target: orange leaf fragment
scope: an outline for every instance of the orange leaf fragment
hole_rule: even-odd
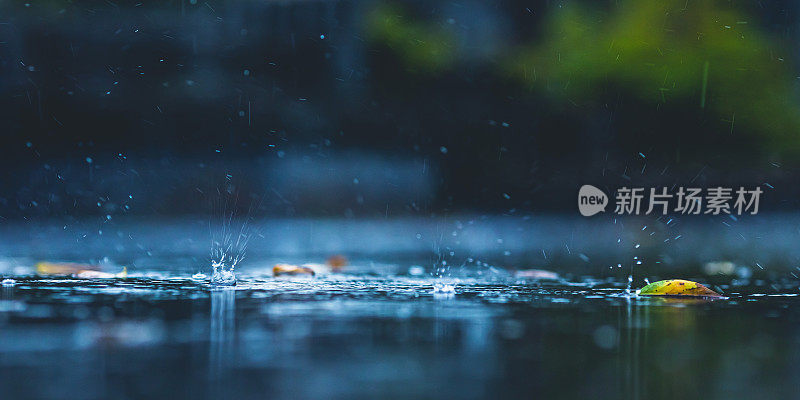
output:
[[[277,264],[272,268],[273,276],[302,276],[300,275],[314,276],[315,274],[314,270],[311,268],[303,266],[299,266],[288,264]]]

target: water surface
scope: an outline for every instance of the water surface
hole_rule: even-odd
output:
[[[135,397],[268,398],[485,397],[556,397],[617,398],[674,397],[675,393],[694,393],[710,398],[753,397],[790,398],[798,388],[785,384],[800,379],[796,286],[763,281],[724,285],[728,298],[711,301],[636,297],[627,294],[624,280],[583,278],[531,281],[500,273],[446,278],[455,285],[455,293],[435,293],[433,288],[442,278],[408,275],[409,264],[377,263],[350,267],[353,272],[292,279],[273,278],[267,268],[244,268],[235,287],[219,288],[191,278],[191,274],[157,270],[131,271],[128,278],[86,279],[18,274],[0,290],[0,390],[11,398],[130,398]]]

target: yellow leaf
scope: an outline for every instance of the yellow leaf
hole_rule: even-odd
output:
[[[638,295],[655,296],[681,296],[704,297],[722,297],[720,294],[712,290],[701,284],[692,281],[676,279],[659,281],[652,283],[646,286],[639,291]]]
[[[66,276],[70,275],[88,279],[98,278],[100,279],[123,278],[127,278],[127,268],[123,266],[123,270],[117,274],[101,271],[99,267],[85,264],[73,263],[62,263],[40,262],[35,265],[37,275],[62,275]]]

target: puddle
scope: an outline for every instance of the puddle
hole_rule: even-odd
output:
[[[459,273],[458,277],[437,278],[414,269],[423,263],[372,262],[351,265],[348,273],[329,273],[310,277],[273,278],[269,268],[256,265],[238,270],[236,286],[211,285],[209,276],[165,268],[130,270],[126,278],[88,279],[20,274],[6,276],[0,291],[0,386],[12,395],[24,393],[49,397],[65,379],[81,381],[86,390],[67,385],[58,393],[68,397],[102,398],[119,391],[131,394],[150,389],[200,398],[236,398],[267,392],[280,397],[316,397],[332,393],[334,397],[426,396],[440,392],[444,381],[467,382],[447,390],[448,396],[475,397],[533,393],[545,395],[643,398],[650,389],[666,384],[683,385],[719,398],[735,394],[727,386],[707,387],[704,381],[731,382],[748,377],[761,377],[751,388],[776,387],[796,369],[800,347],[793,332],[798,328],[797,287],[790,282],[720,282],[728,297],[718,300],[642,297],[628,293],[628,280],[566,275],[557,279],[525,279],[502,271],[491,273]],[[569,385],[575,378],[583,382],[604,381],[589,393],[586,385]],[[38,379],[37,385],[20,385]],[[731,365],[747,366],[732,371]]]

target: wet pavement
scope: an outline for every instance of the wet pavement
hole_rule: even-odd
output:
[[[144,223],[114,220],[3,226],[0,271],[0,398],[70,399],[185,398],[211,399],[272,398],[610,398],[675,398],[677,393],[712,398],[792,398],[800,380],[798,281],[793,269],[794,249],[783,217],[741,223],[736,233],[712,241],[713,226],[702,229],[649,221],[647,231],[629,221],[624,227],[610,221],[545,218],[466,217],[444,220],[359,221],[313,220],[254,222],[245,230],[250,237],[245,260],[236,268],[237,284],[228,288],[211,285],[209,223],[205,219]],[[679,278],[699,281],[726,296],[716,300],[637,297],[634,292],[649,280]],[[275,263],[312,264],[319,272],[313,277],[273,277]],[[324,266],[326,258],[341,253],[347,264],[338,272]],[[57,273],[62,262],[77,262],[66,267],[93,271]],[[520,276],[517,269],[539,269]],[[575,230],[595,233],[576,237]]]
[[[218,288],[184,275],[156,271],[132,272],[128,278],[80,279],[65,277],[17,276],[0,288],[0,389],[12,398],[119,398],[176,396],[198,398],[365,398],[388,397],[456,398],[517,397],[659,398],[681,393],[701,394],[707,398],[756,397],[790,398],[797,390],[792,384],[800,374],[797,332],[800,320],[796,287],[763,282],[727,287],[726,298],[717,300],[646,298],[628,294],[622,281],[590,279],[528,280],[499,275],[445,279],[455,286],[455,293],[436,293],[433,286],[443,278],[407,275],[397,266],[398,273],[329,274],[310,278],[272,278],[267,271],[243,270],[235,287]]]

